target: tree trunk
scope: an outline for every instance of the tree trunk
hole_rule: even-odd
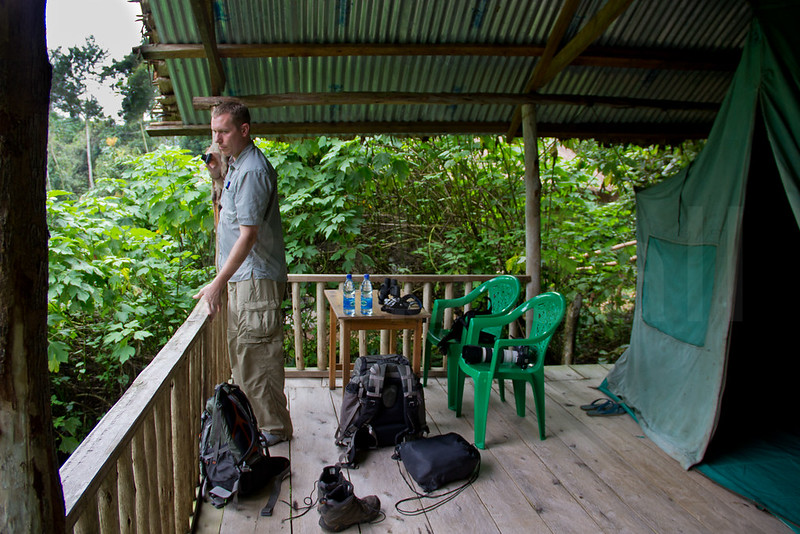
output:
[[[568,307],[565,319],[565,325],[564,329],[562,361],[562,365],[571,365],[574,361],[574,351],[577,329],[577,324],[580,313],[580,309],[582,304],[582,295],[578,293]]]
[[[91,151],[90,121],[88,115],[86,118],[86,151],[87,155],[88,175],[88,185],[89,189],[93,189],[94,187],[93,173]]]
[[[0,2],[0,150],[0,478],[0,532],[29,533],[62,533],[65,528],[63,495],[58,475],[50,407],[50,391],[47,361],[47,307],[48,270],[45,190],[48,107],[51,71],[47,56],[45,34],[45,0]]]

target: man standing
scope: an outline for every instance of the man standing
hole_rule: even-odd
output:
[[[277,173],[250,138],[250,114],[247,107],[237,102],[220,103],[212,112],[211,125],[213,140],[228,159],[228,168],[220,201],[220,218],[218,228],[218,273],[212,282],[200,290],[195,297],[206,300],[211,318],[221,309],[221,293],[228,287],[228,316],[227,337],[233,378],[247,396],[269,445],[291,439],[293,430],[284,392],[283,327],[281,304],[286,290],[287,274],[283,235],[277,195]],[[212,174],[221,163],[215,157],[207,165]]]

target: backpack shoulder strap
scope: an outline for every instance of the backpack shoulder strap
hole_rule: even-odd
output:
[[[340,463],[351,467],[355,466],[355,456],[356,452],[355,441],[356,432],[363,427],[368,426],[377,414],[381,403],[387,365],[384,361],[371,362],[366,373],[361,375],[358,398],[358,408],[344,431],[342,439],[339,441],[345,448],[340,457]]]

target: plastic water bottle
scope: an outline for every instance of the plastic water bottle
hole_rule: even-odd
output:
[[[354,283],[351,274],[347,274],[347,276],[343,286],[343,307],[345,315],[351,316],[355,316],[355,296],[356,292]]]
[[[364,274],[363,281],[361,285],[361,315],[369,316],[373,314],[372,305],[373,307],[373,297],[371,281],[368,274]]]

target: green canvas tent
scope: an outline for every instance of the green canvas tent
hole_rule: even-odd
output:
[[[800,284],[794,276],[799,267],[794,253],[800,243],[800,7],[796,1],[754,2],[754,17],[738,70],[701,154],[687,170],[657,185],[637,193],[637,297],[630,345],[599,388],[624,402],[648,436],[686,468],[699,464],[702,471],[794,523],[800,524],[800,434],[797,411],[800,396],[793,396],[799,379],[794,371],[798,349],[794,337]],[[780,488],[780,477],[786,478],[787,488]]]

